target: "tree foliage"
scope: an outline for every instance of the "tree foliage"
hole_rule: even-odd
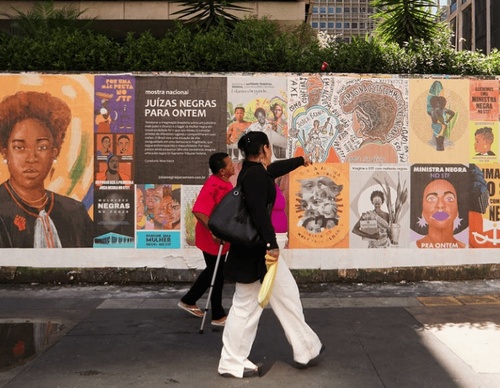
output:
[[[0,15],[4,16],[12,20],[11,34],[16,35],[22,35],[31,36],[60,28],[67,28],[74,29],[79,28],[84,29],[89,27],[96,18],[83,18],[82,16],[87,10],[80,11],[76,5],[72,4],[56,8],[53,0],[40,0],[35,2],[31,10],[24,12],[15,7],[11,7],[11,13],[7,12],[1,12]]]
[[[432,8],[436,6],[435,0],[372,0],[370,4],[378,10],[373,16],[377,23],[375,31],[376,36],[387,42],[393,42],[402,46],[412,40],[420,40],[426,42],[431,41],[444,23],[439,23],[436,14],[432,12]]]
[[[237,0],[175,0],[174,3],[177,3],[183,8],[171,14],[179,17],[179,19],[189,24],[195,25],[203,31],[207,31],[218,26],[223,25],[231,29],[235,27],[236,23],[241,19],[233,13],[245,13],[251,9],[236,4]]]
[[[230,30],[223,23],[207,31],[178,22],[160,38],[149,32],[128,34],[127,39],[118,41],[106,34],[65,24],[61,27],[42,27],[35,33],[14,35],[0,32],[0,71],[119,72],[248,72],[313,73],[325,72],[334,73],[414,74],[480,75],[489,76],[500,74],[500,53],[495,49],[487,56],[479,52],[457,52],[450,44],[451,31],[447,28],[441,28],[432,40],[413,39],[402,45],[371,37],[353,39],[351,43],[338,40],[333,36],[317,35],[308,24],[290,27],[281,26],[275,20],[251,18],[243,18]]]

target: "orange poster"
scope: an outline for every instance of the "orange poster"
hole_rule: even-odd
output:
[[[469,246],[472,248],[500,248],[500,166],[497,164],[480,164],[479,166],[471,165],[471,170],[474,166],[473,182],[471,195],[474,197],[473,205],[469,212],[469,229],[470,233],[469,240]]]
[[[499,117],[499,80],[470,80],[470,99],[469,104],[470,116],[470,120],[497,121]]]
[[[299,169],[290,174],[289,215],[290,219],[289,236],[289,248],[347,248],[349,244],[349,187],[348,183],[349,171],[349,164],[329,163],[322,163]]]

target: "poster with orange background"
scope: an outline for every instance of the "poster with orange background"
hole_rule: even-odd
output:
[[[14,75],[1,75],[0,81],[2,85],[0,93],[0,100],[21,91],[33,91],[43,93],[47,93],[64,101],[70,108],[72,117],[70,125],[67,131],[58,157],[46,179],[45,184],[46,189],[72,198],[83,202],[92,218],[93,201],[92,190],[94,169],[93,164],[94,145],[93,128],[93,115],[94,77],[88,74],[72,75],[18,74]],[[0,181],[3,182],[8,179],[9,174],[6,166],[2,164],[0,168]]]
[[[470,97],[469,106],[470,120],[493,121],[498,121],[499,117],[499,80],[470,80]]]
[[[298,169],[290,173],[289,185],[290,189],[289,198],[289,248],[347,248],[349,244],[349,163],[320,163]]]

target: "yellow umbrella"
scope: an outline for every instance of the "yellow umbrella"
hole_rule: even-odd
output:
[[[266,260],[267,272],[263,280],[259,291],[258,298],[258,302],[261,307],[265,308],[269,302],[271,295],[272,291],[277,270],[278,262],[275,258],[267,254],[265,255]]]

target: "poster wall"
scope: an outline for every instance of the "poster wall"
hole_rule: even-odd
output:
[[[192,207],[210,171],[207,160],[213,152],[228,152],[237,171],[230,181],[235,184],[244,156],[238,149],[238,140],[248,131],[263,131],[269,138],[274,160],[303,156],[314,162],[276,180],[287,201],[289,240],[285,254],[296,268],[362,268],[496,262],[495,255],[483,253],[500,246],[499,223],[500,215],[500,131],[499,80],[440,77],[412,79],[397,77],[320,74],[191,75],[181,74],[157,75],[53,75],[31,74],[1,75],[0,122],[0,249],[18,248],[0,256],[1,265],[57,266],[167,266],[171,268],[191,268],[203,265],[201,252],[196,247],[195,224]],[[51,247],[72,249],[72,255],[45,251]],[[382,255],[372,255],[370,249],[386,249]],[[25,254],[36,248],[36,259]]]

